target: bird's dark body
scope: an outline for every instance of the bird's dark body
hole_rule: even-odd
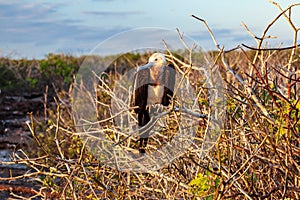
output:
[[[143,127],[150,121],[149,106],[149,102],[148,89],[150,86],[155,87],[159,86],[163,86],[163,93],[161,98],[159,97],[157,102],[154,103],[158,104],[162,104],[164,106],[168,106],[170,103],[173,96],[174,87],[175,81],[175,69],[173,65],[169,64],[168,66],[162,66],[160,73],[163,73],[156,77],[151,76],[150,68],[145,68],[140,70],[136,73],[134,87],[132,106],[136,107],[134,110],[138,117],[138,123],[139,127]],[[149,131],[145,131],[144,133],[140,135],[140,140],[139,149],[140,153],[145,153],[145,149],[147,144],[149,135]]]

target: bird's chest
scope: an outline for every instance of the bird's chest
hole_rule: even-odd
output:
[[[148,94],[147,105],[151,105],[159,103],[161,103],[164,92],[164,86],[160,85],[154,85],[156,86],[148,85]]]

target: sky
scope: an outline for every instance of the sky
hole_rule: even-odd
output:
[[[192,13],[205,20],[214,33],[219,44],[229,50],[243,43],[255,47],[255,41],[241,24],[245,23],[255,35],[260,36],[268,24],[280,13],[276,6],[266,0],[228,0],[224,1],[208,0],[192,0],[188,1],[170,0],[153,0],[149,1],[143,0],[74,0],[58,1],[42,0],[38,1],[28,0],[0,0],[0,56],[19,58],[43,58],[49,53],[64,53],[76,55],[87,54],[100,43],[117,34],[137,28],[149,28],[154,27],[168,29],[174,31],[178,28],[181,32],[190,37],[205,49],[212,50],[216,49],[206,29],[201,22],[191,17]],[[269,34],[278,38],[269,40],[270,46],[277,47],[280,43],[284,46],[292,46],[293,32],[287,22],[282,17],[270,30]],[[300,5],[292,9],[292,17],[296,26],[300,27]],[[291,4],[300,2],[289,0],[278,0],[279,5],[284,9]]]

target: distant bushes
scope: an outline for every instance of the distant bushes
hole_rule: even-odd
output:
[[[44,91],[45,86],[47,85],[51,88],[54,86],[60,89],[68,87],[72,81],[73,76],[79,68],[80,65],[84,57],[79,57],[79,58],[68,55],[56,54],[48,54],[45,58],[41,60],[29,59],[18,59],[0,58],[0,87],[2,92],[12,94],[18,94],[21,92],[39,92]]]
[[[39,69],[42,74],[52,82],[59,84],[60,88],[70,84],[72,81],[72,77],[78,70],[82,61],[82,57],[78,58],[72,57],[74,56],[59,54],[48,54],[46,59],[39,61]]]

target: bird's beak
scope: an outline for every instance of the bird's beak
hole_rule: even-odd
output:
[[[154,66],[154,63],[152,62],[150,62],[146,64],[148,68],[150,68]]]
[[[144,65],[139,67],[138,70],[139,71],[144,69],[153,67],[154,66],[153,62],[150,62]]]

